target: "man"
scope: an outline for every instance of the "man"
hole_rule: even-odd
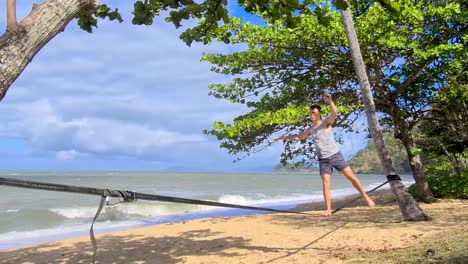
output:
[[[321,119],[321,108],[317,105],[312,105],[310,108],[310,118],[312,122],[312,127],[307,129],[301,133],[296,135],[289,135],[276,138],[275,140],[301,140],[311,136],[315,142],[318,150],[319,164],[320,173],[323,185],[323,193],[326,207],[325,216],[331,216],[332,212],[330,188],[330,180],[333,169],[334,168],[341,172],[346,178],[352,182],[353,186],[357,189],[368,205],[371,208],[375,207],[375,204],[369,196],[365,192],[358,178],[357,178],[348,164],[344,159],[343,156],[334,140],[332,130],[332,126],[337,116],[337,109],[330,95],[325,94],[324,97],[327,104],[329,104],[332,113],[324,120]]]

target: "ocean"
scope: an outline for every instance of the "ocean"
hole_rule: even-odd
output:
[[[161,172],[85,172],[81,171],[67,172],[41,171],[0,171],[0,177],[107,189],[126,190],[144,193],[214,201],[226,203],[266,207],[277,209],[290,209],[302,203],[322,200],[321,180],[317,173],[215,173]],[[33,244],[47,242],[88,235],[90,226],[100,202],[100,196],[26,189],[4,186],[0,186],[0,250]],[[104,207],[94,227],[96,234],[170,222],[175,222],[199,218],[231,216],[263,213],[262,212],[239,209],[230,209],[208,206],[170,203],[139,200],[131,203],[122,203]],[[332,199],[358,193],[341,174],[335,174],[332,178]],[[365,189],[369,190],[385,181],[386,177],[382,175],[358,175]],[[402,176],[405,184],[413,183],[411,176]],[[110,198],[110,205],[120,201],[116,198]],[[382,188],[389,188],[388,184]]]

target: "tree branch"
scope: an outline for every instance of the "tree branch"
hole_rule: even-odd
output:
[[[34,5],[32,11],[18,24],[25,30],[16,32],[6,32],[0,38],[0,101],[4,98],[11,85],[43,46],[59,33],[63,31],[67,24],[78,15],[84,12],[94,9],[99,4],[99,0],[50,0],[40,5]]]
[[[425,69],[425,68],[429,62],[427,60],[426,62],[413,69],[412,73],[408,76],[408,77],[402,84],[397,87],[395,94],[399,95],[407,91],[411,84],[413,84],[420,72]]]

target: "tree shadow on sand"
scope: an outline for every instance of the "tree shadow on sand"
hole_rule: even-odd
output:
[[[286,258],[299,253],[300,252],[307,249],[312,248],[313,245],[329,235],[334,232],[346,225],[348,223],[342,223],[335,228],[321,236],[307,244],[300,248],[299,248],[292,250],[291,250],[282,256],[271,259],[264,263],[272,263],[279,260]],[[319,250],[323,250],[324,249],[318,248]]]
[[[271,252],[276,252],[283,248],[249,246],[249,240],[239,237],[234,237],[212,238],[222,233],[212,232],[208,229],[185,232],[177,236],[168,236],[157,238],[132,235],[124,236],[117,236],[105,235],[98,237],[98,250],[96,258],[96,263],[155,263],[168,264],[184,262],[184,257],[191,256],[208,256],[212,255],[230,257],[236,257],[244,255],[240,253],[227,253],[226,249],[245,249],[250,251]],[[0,263],[56,264],[61,263],[71,264],[80,263],[92,263],[92,247],[90,242],[80,242],[72,244],[69,246],[64,246],[59,242],[56,242],[0,253]]]

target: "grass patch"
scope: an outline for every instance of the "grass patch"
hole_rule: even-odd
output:
[[[348,257],[346,263],[352,264],[363,263],[390,263],[394,264],[401,263],[409,264],[430,263],[441,263],[464,264],[468,263],[468,235],[465,231],[457,232],[453,232],[441,234],[436,236],[427,238],[415,245],[407,248],[391,252],[371,252],[364,255],[361,254]],[[428,249],[432,249],[436,252],[434,256],[430,257],[425,254]]]

